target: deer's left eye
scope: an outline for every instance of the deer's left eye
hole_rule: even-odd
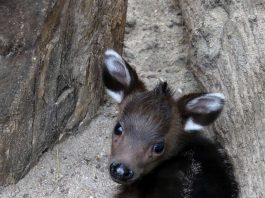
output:
[[[164,142],[162,142],[155,144],[153,147],[153,151],[158,154],[162,153],[164,149]]]

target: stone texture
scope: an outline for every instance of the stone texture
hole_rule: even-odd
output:
[[[71,133],[86,123],[94,116],[103,96],[101,77],[102,54],[107,47],[112,47],[121,52],[124,31],[127,1],[119,0],[115,1],[107,0],[103,1],[97,0],[41,0],[37,1],[31,0],[10,0],[0,2],[0,110],[0,186],[16,182],[27,173],[36,162],[42,153],[46,151],[48,147],[66,133]]]

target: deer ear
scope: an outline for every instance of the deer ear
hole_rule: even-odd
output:
[[[103,81],[106,88],[107,93],[115,100],[119,103],[125,98],[125,96],[138,89],[144,89],[144,84],[139,80],[137,75],[134,69],[115,51],[111,49],[107,49],[105,53],[104,61],[103,74]]]
[[[184,129],[186,132],[190,132],[199,131],[203,129],[206,126],[214,122],[220,114],[224,106],[225,101],[224,99],[224,95],[220,93],[208,93],[206,94],[191,94],[183,97],[179,99],[178,104],[179,109],[181,114],[184,121]]]

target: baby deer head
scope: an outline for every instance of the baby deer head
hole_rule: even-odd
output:
[[[103,79],[107,93],[119,104],[119,112],[118,119],[113,130],[110,163],[110,174],[113,180],[119,183],[127,184],[135,181],[147,174],[163,161],[175,155],[176,155],[188,136],[192,136],[196,132],[201,131],[204,127],[214,122],[222,110],[224,105],[224,96],[220,93],[196,93],[182,96],[177,99],[173,97],[173,93],[166,82],[159,82],[153,90],[147,90],[144,84],[139,78],[136,72],[118,53],[109,48],[105,53],[103,72]]]

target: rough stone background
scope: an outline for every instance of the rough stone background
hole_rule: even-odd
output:
[[[127,1],[119,0],[114,2],[110,0],[103,1],[71,0],[10,0],[0,2],[0,110],[0,185],[16,182],[28,172],[50,145],[63,136],[62,132],[74,132],[81,125],[87,122],[94,116],[103,96],[103,89],[101,75],[102,54],[107,47],[114,47],[121,52],[124,31]]]
[[[226,95],[228,102],[224,112],[213,129],[219,132],[211,135],[215,138],[224,143],[236,165],[236,172],[240,179],[243,197],[263,198],[264,188],[264,151],[264,120],[265,116],[264,109],[265,86],[264,79],[264,35],[265,31],[264,8],[264,0],[217,0],[213,1],[205,0],[167,0],[163,1],[145,0],[129,0],[124,46],[124,55],[129,62],[135,66],[140,75],[150,88],[155,85],[157,78],[164,78],[175,90],[180,89],[185,93],[203,90],[222,90]],[[115,190],[116,184],[110,180],[107,167],[110,144],[111,131],[115,121],[116,113],[115,104],[106,96],[105,105],[101,107],[96,118],[87,126],[77,134],[67,139],[45,153],[39,162],[26,177],[16,184],[0,189],[0,197],[89,197],[110,198]],[[193,71],[200,85],[198,85],[191,71]]]

